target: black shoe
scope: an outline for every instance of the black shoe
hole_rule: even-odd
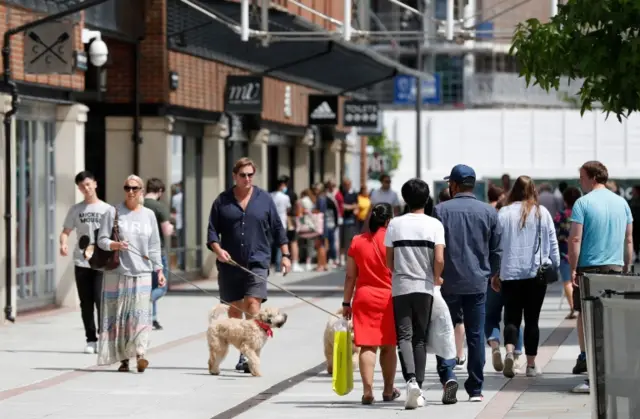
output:
[[[248,365],[246,357],[244,355],[240,355],[239,361],[238,362],[235,367],[236,370],[245,372],[248,369]]]
[[[459,366],[463,366],[465,364],[466,360],[466,356],[461,357],[463,358],[456,357],[456,365]]]
[[[582,360],[579,356],[574,367],[573,368],[572,373],[578,375],[578,374],[582,374],[587,372],[587,367],[586,358]]]
[[[457,397],[458,385],[457,381],[451,379],[445,383],[443,391],[442,402],[444,405],[448,405],[457,403]]]
[[[163,328],[158,321],[154,320],[152,323],[153,330],[163,330]]]

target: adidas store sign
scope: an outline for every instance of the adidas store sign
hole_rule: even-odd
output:
[[[308,95],[308,125],[338,125],[338,96],[330,95]]]

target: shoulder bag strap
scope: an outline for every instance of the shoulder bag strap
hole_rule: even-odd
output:
[[[542,251],[541,246],[542,242],[541,237],[541,220],[542,216],[540,210],[539,205],[535,207],[538,214],[537,219],[538,219],[537,223],[537,227],[538,243],[537,249],[534,253],[534,257],[535,256],[535,252],[540,251],[539,260],[540,258],[540,267],[542,267]]]
[[[113,234],[115,238],[119,241],[120,240],[119,227],[119,221],[118,223],[119,214],[117,206],[115,206],[115,212],[113,230]]]

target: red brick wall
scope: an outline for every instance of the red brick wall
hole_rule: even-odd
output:
[[[75,90],[84,90],[84,72],[78,71],[73,75],[43,75],[25,74],[24,69],[23,38],[24,40],[24,34],[15,34],[11,40],[11,67],[13,79],[15,80]],[[16,7],[10,7],[0,3],[0,34],[10,29],[35,20],[43,15],[38,14]],[[84,25],[83,19],[75,26],[75,50],[83,51],[84,49],[81,38],[81,32]]]
[[[315,10],[316,11],[339,21],[343,21],[344,17],[344,0],[298,0],[297,2],[305,5]],[[326,19],[308,11],[301,7],[287,0],[272,0],[272,4],[279,6],[279,8],[286,9],[291,13],[302,17],[328,30],[335,30],[337,27]]]

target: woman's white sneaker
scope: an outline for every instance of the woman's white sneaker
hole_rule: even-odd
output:
[[[537,371],[535,366],[527,365],[526,370],[526,376],[532,378],[537,376]]]
[[[97,346],[96,342],[88,342],[85,347],[84,352],[84,353],[89,354],[95,354],[97,351]]]
[[[405,409],[416,409],[419,405],[419,398],[423,395],[414,377],[407,382],[406,395],[405,405]]]

